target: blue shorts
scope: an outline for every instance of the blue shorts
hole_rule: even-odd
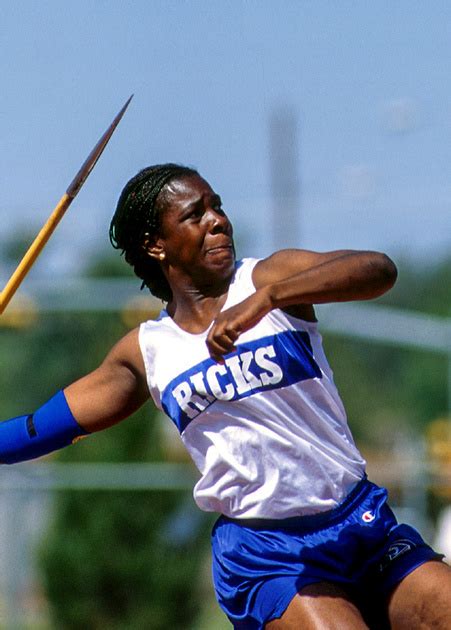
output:
[[[326,581],[340,585],[352,597],[363,613],[367,605],[379,610],[386,608],[386,599],[394,587],[410,572],[426,561],[443,558],[429,547],[414,528],[397,523],[395,516],[387,504],[387,491],[364,479],[336,509],[315,515],[278,520],[236,520],[221,516],[215,524],[212,534],[213,560],[213,576],[218,602],[237,630],[260,630],[271,620],[280,618],[297,592],[309,584]]]

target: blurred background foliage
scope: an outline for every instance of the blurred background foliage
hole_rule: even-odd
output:
[[[422,433],[430,421],[447,414],[447,390],[448,368],[446,355],[414,349],[396,348],[379,343],[364,342],[324,334],[326,351],[334,371],[335,380],[344,400],[352,430],[357,440],[371,446],[384,448],[398,431]],[[398,262],[398,280],[391,292],[372,302],[438,316],[449,317],[451,313],[451,257],[426,267],[419,267],[406,261]]]
[[[85,628],[92,629],[193,628],[208,603],[202,585],[209,545],[209,531],[215,517],[199,514],[187,492],[126,492],[87,491],[56,493],[50,520],[39,551],[39,560],[54,627],[72,629]],[[401,349],[325,334],[325,347],[348,412],[351,426],[361,448],[385,450],[399,431],[422,434],[428,422],[446,413],[447,359],[431,353]],[[128,331],[119,313],[54,313],[39,317],[35,325],[24,329],[0,328],[2,351],[0,358],[0,418],[7,418],[35,408],[56,391],[98,365],[112,345]],[[115,427],[50,457],[65,462],[143,462],[164,461],[174,456],[166,448],[153,406],[149,403],[130,419]],[[451,263],[449,259],[419,270],[412,264],[402,262],[397,286],[380,303],[448,317],[451,301]],[[86,275],[93,277],[122,273],[125,265],[99,258],[91,266]],[[174,528],[173,523],[178,521],[183,526]],[[210,627],[220,628],[219,620]]]

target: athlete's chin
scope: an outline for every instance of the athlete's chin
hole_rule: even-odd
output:
[[[234,266],[235,262],[235,254],[234,250],[232,246],[226,247],[219,247],[208,250],[205,255],[205,258],[209,265],[212,265],[216,267],[221,267]]]

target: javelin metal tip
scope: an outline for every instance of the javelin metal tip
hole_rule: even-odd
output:
[[[134,95],[133,93],[127,100],[110,125],[101,137],[79,170],[67,189],[66,194],[73,199],[77,194],[95,165],[124,114],[128,106]]]

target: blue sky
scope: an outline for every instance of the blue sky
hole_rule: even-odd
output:
[[[75,273],[94,250],[108,249],[107,227],[123,184],[141,168],[155,162],[176,161],[196,166],[219,192],[236,227],[242,254],[266,255],[275,244],[270,229],[274,201],[270,186],[271,160],[269,122],[274,113],[287,108],[297,118],[297,133],[285,141],[295,145],[296,171],[299,182],[299,224],[295,229],[281,219],[277,241],[322,250],[346,247],[383,249],[395,257],[407,256],[424,264],[447,255],[451,246],[451,6],[450,2],[384,1],[379,2],[262,0],[137,0],[133,2],[80,0],[76,2],[18,0],[3,4],[0,25],[0,74],[2,78],[0,200],[1,244],[10,232],[38,231],[103,130],[130,94],[135,94],[132,104],[96,167],[37,264],[37,273]]]

